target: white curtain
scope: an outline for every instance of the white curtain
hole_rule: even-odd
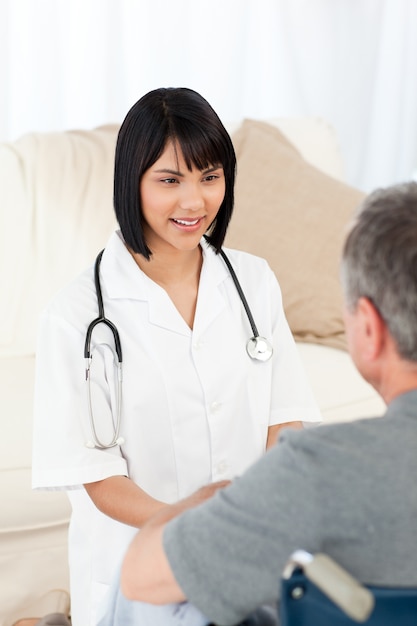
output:
[[[12,140],[27,132],[93,127],[104,123],[121,121],[132,104],[147,90],[160,86],[188,86],[197,90],[208,99],[226,123],[245,117],[264,118],[279,116],[315,115],[325,118],[336,128],[344,157],[348,183],[365,190],[412,178],[417,165],[417,0],[39,0],[0,0],[0,141]]]

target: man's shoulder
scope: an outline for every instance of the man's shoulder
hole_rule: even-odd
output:
[[[376,426],[376,420],[380,420],[382,417],[369,417],[367,418],[357,419],[350,421],[336,423],[320,424],[316,426],[312,426],[299,430],[286,429],[282,431],[281,440],[289,439],[293,445],[308,445],[318,440],[322,441],[326,440],[330,441],[345,438],[355,437],[370,429],[373,430]]]
[[[326,424],[312,426],[300,431],[296,431],[289,428],[284,430],[280,438],[278,446],[282,445],[282,453],[287,449],[287,453],[294,454],[299,458],[301,454],[308,459],[313,458],[316,465],[318,457],[321,464],[327,458],[331,462],[347,456],[356,455],[361,448],[369,446],[371,442],[383,445],[387,437],[387,431],[384,424],[384,417],[358,419],[349,422]]]

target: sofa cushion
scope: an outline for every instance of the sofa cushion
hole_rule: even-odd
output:
[[[34,378],[35,366],[35,356],[0,358],[0,384],[2,404],[2,427],[4,431],[4,436],[0,438],[0,469],[24,468],[29,469],[31,465]]]
[[[282,134],[294,145],[306,161],[310,163],[323,172],[341,181],[345,181],[345,168],[336,131],[328,122],[320,117],[310,116],[300,116],[296,117],[274,117],[263,120],[272,126],[277,127]],[[243,120],[225,125],[227,129],[232,136],[241,126]]]
[[[4,573],[0,590],[0,625],[11,626],[18,618],[39,616],[40,613],[29,614],[28,609],[36,611],[42,595],[52,589],[69,590],[69,580],[67,542],[68,526],[71,508],[65,492],[35,492],[31,490],[31,469],[0,470],[0,490],[2,501],[0,512],[0,571]]]
[[[2,506],[0,510],[0,539],[7,533],[16,536],[21,532],[23,537],[33,532],[40,532],[43,528],[54,527],[61,528],[65,531],[70,518],[71,508],[66,492],[55,490],[46,491],[38,490],[32,490],[31,483],[31,468],[26,469],[0,469],[0,492],[2,496]],[[0,553],[3,548],[3,542],[0,540]]]
[[[325,174],[306,161],[277,128],[266,123],[246,119],[232,137],[236,150],[238,165],[235,211],[226,240],[226,244],[266,258],[274,271],[281,285],[285,310],[291,329],[296,339],[341,348],[346,347],[342,314],[342,300],[339,279],[339,258],[345,233],[354,211],[363,197],[362,193]]]
[[[114,152],[119,125],[110,125],[89,131],[72,131],[52,133],[31,133],[14,142],[0,144],[0,180],[1,200],[0,223],[0,266],[8,269],[0,273],[0,289],[7,306],[0,308],[0,356],[20,356],[34,353],[37,324],[40,312],[54,293],[94,261],[96,255],[105,244],[116,223],[112,203]]]
[[[380,416],[385,412],[386,406],[382,399],[372,386],[364,380],[357,370],[350,356],[346,351],[325,346],[297,342],[297,348],[315,398],[320,408],[323,418],[323,423],[331,423],[349,421],[354,419]]]

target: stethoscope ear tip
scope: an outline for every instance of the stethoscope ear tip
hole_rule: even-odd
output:
[[[85,447],[89,448],[90,449],[94,449],[96,447],[93,441],[86,441],[85,443]]]

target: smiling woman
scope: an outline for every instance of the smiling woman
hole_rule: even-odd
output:
[[[149,92],[130,109],[120,129],[116,151],[114,193],[116,215],[126,242],[132,251],[149,259],[152,252],[144,236],[143,194],[148,188],[148,183],[152,183],[152,194],[146,193],[147,203],[159,206],[158,213],[162,210],[158,201],[149,196],[173,190],[164,188],[173,185],[178,191],[176,211],[205,209],[202,191],[205,190],[204,197],[216,196],[214,212],[210,201],[211,220],[205,220],[205,232],[210,227],[210,240],[217,253],[221,247],[233,210],[236,158],[231,140],[223,125],[212,107],[196,92],[186,89],[166,89]],[[221,179],[214,178],[213,167]],[[171,215],[171,217],[183,217],[183,215]],[[163,206],[168,201],[164,197]]]
[[[205,485],[234,479],[263,454],[282,428],[320,419],[283,311],[280,288],[265,260],[237,250],[228,250],[225,264],[222,247],[233,209],[236,158],[231,139],[210,104],[194,90],[180,88],[155,90],[142,97],[128,113],[120,129],[115,154],[114,203],[120,229],[111,236],[97,268],[106,313],[118,329],[123,351],[123,396],[120,433],[108,447],[92,443],[84,385],[77,366],[83,355],[86,328],[97,316],[95,272],[92,266],[54,298],[42,317],[39,342],[34,431],[33,486],[66,489],[73,506],[69,544],[73,626],[88,626],[98,623],[102,603],[121,557],[137,529],[168,503],[175,502]],[[119,371],[113,362],[112,337],[106,324],[98,324],[91,336],[91,353],[95,357],[89,375],[96,441],[111,441],[121,400]],[[269,359],[255,360],[246,349],[251,327],[232,275],[236,272],[262,336],[272,346]]]

